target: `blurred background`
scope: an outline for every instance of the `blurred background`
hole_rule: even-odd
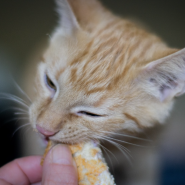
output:
[[[43,148],[38,149],[39,144],[33,135],[32,129],[28,126],[23,126],[29,122],[26,115],[21,116],[22,121],[18,120],[17,110],[13,109],[16,107],[26,110],[27,108],[7,100],[7,96],[1,93],[10,93],[20,97],[29,103],[29,101],[15,85],[15,81],[25,90],[29,93],[28,86],[31,90],[32,85],[28,79],[34,71],[35,62],[42,52],[42,48],[46,46],[49,36],[57,23],[57,15],[54,10],[55,8],[54,1],[48,0],[30,0],[18,0],[14,1],[10,0],[0,0],[0,94],[0,133],[1,149],[0,166],[18,157],[42,153]],[[142,147],[131,146],[127,146],[131,152],[132,160],[132,164],[130,164],[125,156],[120,152],[114,148],[105,144],[114,154],[118,161],[109,153],[107,160],[112,173],[115,177],[117,185],[170,185],[185,184],[185,95],[177,99],[174,109],[170,117],[163,126],[145,132],[142,137],[153,141],[149,144],[136,141],[130,141],[138,144]],[[185,5],[185,1],[175,0],[164,1],[156,0],[155,1],[149,0],[101,0],[104,4],[116,14],[137,22],[147,29],[161,37],[167,43],[172,47],[181,48],[185,47],[185,14],[184,9]],[[30,144],[30,140],[37,142],[37,147]],[[146,148],[141,146],[147,145]]]

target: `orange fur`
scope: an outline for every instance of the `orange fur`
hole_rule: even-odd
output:
[[[181,72],[178,68],[179,62],[184,67],[183,61],[177,58],[182,58],[183,50],[176,58],[177,65],[175,71],[170,67],[170,63],[173,58],[173,53],[179,50],[169,48],[163,41],[156,36],[143,30],[130,22],[114,15],[106,9],[96,0],[69,0],[69,4],[64,0],[58,0],[59,13],[65,12],[67,6],[71,5],[71,10],[67,11],[67,15],[60,16],[61,20],[58,27],[51,37],[50,44],[43,57],[38,69],[37,80],[37,89],[36,100],[30,108],[30,121],[35,129],[37,124],[47,130],[57,133],[49,139],[67,143],[76,143],[95,138],[100,138],[110,132],[115,132],[119,130],[137,132],[146,127],[150,127],[157,123],[162,123],[169,113],[172,107],[173,101],[173,97],[177,94],[176,91],[180,92],[182,88],[177,89],[175,85],[170,82],[174,76],[175,84],[177,79],[175,72],[179,70]],[[53,96],[44,83],[44,74],[46,70],[49,74],[51,79],[58,89]],[[147,64],[154,63],[150,66],[156,66],[155,63],[158,59],[162,61],[168,55],[172,56],[165,71],[162,66],[157,64],[158,67],[153,67],[148,73]],[[94,112],[102,117],[94,117],[78,113],[79,111]],[[155,76],[157,72],[162,79],[156,82],[151,75]],[[174,95],[168,96],[168,92]],[[164,83],[167,83],[166,87]]]

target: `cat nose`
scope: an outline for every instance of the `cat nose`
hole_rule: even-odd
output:
[[[42,134],[47,137],[48,137],[52,136],[56,134],[57,133],[53,131],[49,131],[43,128],[38,125],[36,125],[37,130]]]

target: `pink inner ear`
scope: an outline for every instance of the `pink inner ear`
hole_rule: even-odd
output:
[[[59,15],[60,19],[60,26],[62,26],[62,29],[67,30],[69,32],[73,32],[74,30],[78,30],[80,27],[74,14],[72,9],[67,0],[56,0],[57,7],[57,11]]]
[[[147,78],[150,78],[150,83],[148,89],[149,93],[150,93],[156,97],[161,101],[165,101],[166,99],[171,98],[170,99],[176,96],[178,96],[184,93],[185,91],[185,49],[176,52],[163,58],[153,61],[148,64],[144,67],[144,71],[146,72],[147,76]]]
[[[170,77],[170,80],[166,80],[166,82],[161,83],[161,84],[155,80],[154,79],[150,80],[150,83],[153,83],[153,87],[156,87],[153,89],[156,89],[156,92],[154,92],[154,95],[162,102],[169,98],[174,98],[172,97],[183,95],[181,94],[185,93],[185,84],[184,80],[179,81],[181,80],[171,79]]]
[[[161,94],[160,99],[161,103],[162,102],[166,99],[168,98],[166,97],[170,97],[171,92],[172,94],[172,89],[167,86],[163,88],[163,90],[160,89]]]

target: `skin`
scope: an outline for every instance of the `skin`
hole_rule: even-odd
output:
[[[78,179],[76,166],[74,162],[70,151],[67,145],[57,145],[50,150],[47,155],[44,162],[43,167],[40,164],[41,158],[43,157],[39,156],[33,156],[21,158],[13,161],[0,168],[0,184],[3,185],[30,185],[28,184],[37,185],[51,185],[49,184],[56,185],[77,185],[78,183]]]

